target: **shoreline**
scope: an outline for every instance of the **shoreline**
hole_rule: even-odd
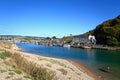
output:
[[[84,71],[82,67],[78,68],[77,66],[66,59],[57,58],[45,56],[40,55],[36,54],[33,54],[29,53],[16,50],[14,50],[3,48],[0,47],[1,49],[9,52],[12,54],[17,54],[15,53],[19,54],[27,60],[31,62],[31,61],[34,62],[39,65],[45,68],[48,68],[48,70],[58,71],[56,73],[56,78],[57,76],[59,80],[69,80],[71,77],[71,80],[99,80],[94,77],[88,74],[88,71],[87,73],[85,69]],[[58,70],[61,69],[67,71],[67,74],[65,74]],[[48,65],[46,67],[46,63],[49,64],[52,64],[50,65],[54,67],[48,67]],[[54,63],[52,63],[48,60],[54,61],[52,62],[56,62]],[[38,58],[41,58],[41,60],[38,60]]]
[[[65,59],[75,66],[80,70],[83,70],[81,71],[92,77],[96,80],[101,80],[102,78],[102,77],[97,75],[91,71],[87,68],[85,67],[81,64],[76,61],[72,60],[69,60]]]
[[[34,62],[38,64],[38,65],[42,65],[42,66],[49,69],[50,70],[56,71],[57,74],[55,75],[57,76],[59,80],[69,80],[70,77],[72,80],[100,80],[98,77],[88,70],[89,69],[84,68],[84,66],[74,61],[65,59],[50,57],[36,54],[26,53],[28,52],[23,52],[16,46],[12,46],[12,48],[10,49],[8,49],[0,47],[2,49],[11,53],[12,54],[16,54],[16,53],[21,55],[22,57],[26,58],[26,60]],[[68,74],[64,74],[60,72],[59,73],[59,69],[61,69],[68,72],[66,73]],[[49,63],[52,67],[50,67],[48,68],[49,64],[48,66]],[[39,58],[40,60],[37,59]],[[51,62],[52,60],[52,64]],[[47,66],[46,64],[47,62]]]
[[[99,76],[92,72],[81,64],[76,61],[68,59],[60,58],[53,57],[41,55],[36,54],[32,54],[34,55],[45,57],[47,58],[48,57],[49,58],[60,59],[68,61],[70,63],[80,70],[84,73],[93,78],[96,80],[101,80],[102,78],[103,77]],[[25,53],[27,52],[22,52],[22,49],[20,49],[19,52]],[[29,53],[27,54],[31,54],[32,53]]]
[[[50,58],[53,59],[57,59],[58,61],[58,59],[67,61],[81,71],[91,77],[95,80],[102,80],[102,77],[97,75],[96,74],[92,72],[81,64],[73,60],[61,58],[59,58],[47,56],[35,54],[25,52],[19,51],[20,52],[30,55],[28,54],[32,55],[30,54],[35,55],[36,55],[40,57]]]

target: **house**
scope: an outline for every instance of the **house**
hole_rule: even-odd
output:
[[[79,45],[77,46],[85,45],[89,45],[96,44],[96,41],[95,36],[91,35],[84,34],[80,35],[77,35],[73,36],[72,45]]]

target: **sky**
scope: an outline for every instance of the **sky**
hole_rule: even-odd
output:
[[[50,37],[54,36],[58,37],[69,36],[70,34],[75,35],[82,34],[88,31],[93,29],[98,25],[107,20],[110,19],[117,17],[119,14],[120,16],[120,0],[0,0],[0,35],[16,35],[29,36]]]

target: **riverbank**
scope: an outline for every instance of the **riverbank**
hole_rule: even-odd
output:
[[[109,50],[113,51],[114,50],[115,51],[120,50],[120,47],[116,47],[104,46],[95,45],[93,46],[81,46],[78,48],[87,49],[94,49],[105,50]]]
[[[51,57],[54,57],[62,59],[67,59],[74,60],[81,64],[85,67],[93,72],[93,73],[99,75],[97,76],[101,76],[105,79],[103,80],[119,80],[120,78],[119,76],[120,72],[119,68],[120,66],[119,62],[120,62],[119,58],[120,56],[119,51],[104,50],[92,49],[86,49],[74,48],[70,48],[54,47],[48,46],[36,45],[29,43],[24,44],[22,43],[18,43],[17,45],[24,50],[21,51],[26,52],[39,55]],[[106,73],[98,69],[105,68],[107,68],[108,65],[113,72],[111,73]]]
[[[107,50],[120,50],[120,47],[116,47],[104,46],[100,46],[96,45],[91,47],[92,49],[96,49]]]
[[[18,58],[21,57],[25,59],[27,63],[28,62],[31,62],[35,64],[39,67],[41,67],[47,69],[49,71],[50,71],[54,72],[57,79],[60,80],[99,80],[94,77],[88,74],[89,73],[85,71],[81,68],[78,68],[76,64],[70,63],[69,61],[62,59],[53,58],[47,57],[42,56],[28,53],[20,52],[21,51],[16,51],[16,49],[10,50],[12,49],[8,49],[1,47],[0,48],[0,49],[4,50],[10,53],[12,54],[10,55],[15,55],[15,54],[19,55]]]
[[[70,47],[75,48],[88,49],[94,49],[105,50],[118,51],[116,50],[120,51],[120,47],[113,47],[109,46],[97,45],[94,45],[90,46],[72,46]]]
[[[97,75],[92,72],[85,67],[81,64],[77,62],[72,60],[67,60],[72,64],[76,66],[76,67],[84,72],[95,79],[96,80],[103,80],[103,77]]]

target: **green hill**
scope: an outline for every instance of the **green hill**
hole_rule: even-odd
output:
[[[120,46],[120,15],[116,17],[116,18],[108,20],[99,25],[91,32],[93,32],[93,36],[94,34],[96,38],[98,44],[104,44],[110,46]]]

